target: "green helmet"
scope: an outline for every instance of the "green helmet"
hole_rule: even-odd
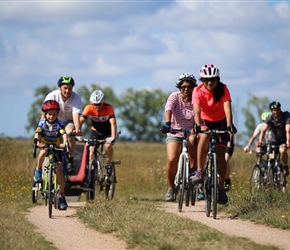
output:
[[[59,87],[65,84],[71,84],[73,87],[75,84],[74,79],[70,76],[62,76],[58,81],[58,87]]]
[[[261,120],[263,121],[269,116],[273,114],[270,112],[263,112],[261,115]]]

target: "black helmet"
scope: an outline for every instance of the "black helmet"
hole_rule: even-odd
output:
[[[73,87],[75,84],[74,79],[70,76],[62,76],[58,81],[58,87],[60,87],[65,84],[71,84]]]
[[[278,108],[282,107],[281,106],[280,102],[274,101],[269,104],[269,108],[270,110]]]

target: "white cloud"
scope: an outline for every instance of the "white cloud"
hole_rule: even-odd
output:
[[[285,105],[290,88],[285,80],[290,77],[290,53],[289,49],[290,35],[290,2],[269,3],[265,1],[171,1],[161,2],[157,1],[137,2],[68,2],[64,1],[52,2],[15,2],[0,3],[0,72],[1,76],[0,87],[2,96],[6,94],[12,95],[15,91],[24,93],[24,101],[28,107],[32,100],[33,88],[46,83],[55,86],[58,78],[64,74],[71,74],[77,82],[89,84],[93,82],[117,85],[121,90],[129,86],[150,88],[158,87],[166,91],[175,89],[175,81],[182,72],[191,72],[198,78],[199,67],[207,63],[214,63],[220,68],[222,80],[228,84],[235,98],[247,99],[247,93],[269,96],[273,99],[285,100]],[[22,110],[24,122],[28,111]],[[1,113],[8,112],[4,109]]]

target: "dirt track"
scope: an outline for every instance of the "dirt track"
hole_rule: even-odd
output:
[[[48,215],[47,207],[43,206],[39,206],[35,207],[27,214],[27,218],[36,226],[38,231],[40,232],[60,250],[73,249],[117,249],[128,249],[125,243],[112,235],[102,234],[85,226],[75,215],[76,209],[85,204],[81,202],[72,201],[70,196],[68,211],[63,211],[53,210],[53,218],[49,220]],[[204,202],[200,201],[194,206],[184,207],[183,211],[179,214],[177,207],[177,203],[165,203],[159,207],[159,208],[171,213],[174,213],[199,222],[216,229],[224,233],[247,238],[257,243],[267,245],[272,245],[282,248],[280,249],[290,250],[290,230],[282,230],[254,224],[248,221],[243,221],[239,219],[235,219],[223,214],[218,214],[216,221],[211,217],[206,217],[204,210]]]

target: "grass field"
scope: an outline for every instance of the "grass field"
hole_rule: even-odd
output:
[[[118,180],[115,199],[109,202],[97,196],[95,201],[88,203],[86,207],[78,210],[78,216],[100,231],[109,233],[113,232],[130,246],[140,249],[266,249],[277,249],[273,247],[260,246],[241,238],[227,236],[200,224],[174,215],[163,212],[157,209],[157,205],[163,201],[167,187],[164,168],[165,164],[165,144],[133,143],[115,143],[115,159],[119,159],[123,162],[117,166],[117,174]],[[0,242],[0,249],[54,249],[53,245],[45,240],[42,236],[34,231],[34,227],[26,221],[24,214],[30,206],[35,206],[31,202],[31,180],[35,162],[32,156],[32,141],[22,141],[10,139],[0,139],[0,229],[1,233]],[[219,206],[219,209],[248,220],[281,228],[290,229],[290,197],[288,189],[285,195],[275,191],[269,191],[253,196],[249,194],[249,184],[248,180],[251,168],[255,159],[254,155],[245,154],[241,149],[236,148],[231,162],[232,168],[232,179],[233,187],[229,194],[229,202],[227,206]],[[40,201],[39,205],[43,205]]]

